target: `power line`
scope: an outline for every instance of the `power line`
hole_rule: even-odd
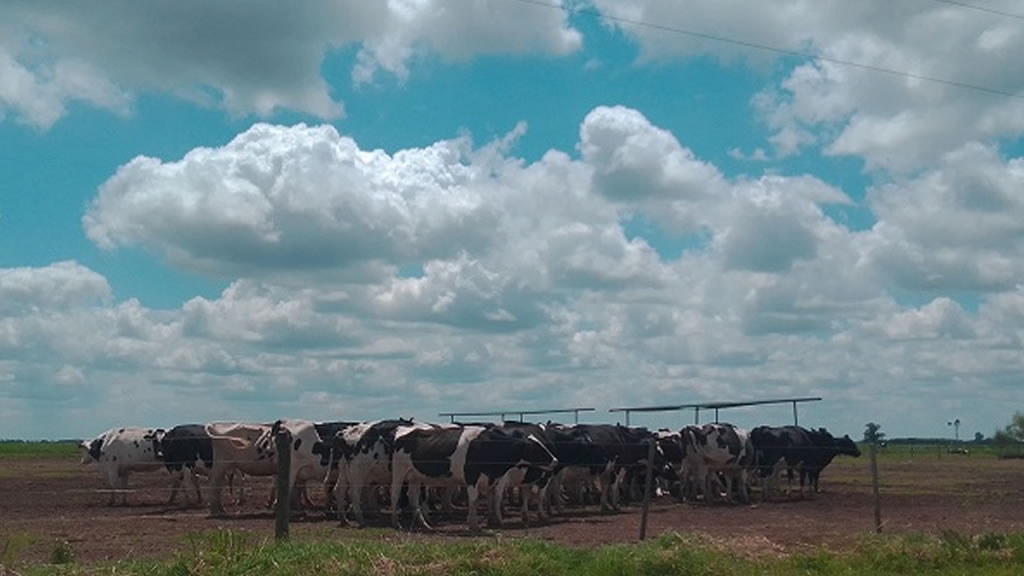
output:
[[[981,6],[965,2],[953,0],[933,0],[934,2],[956,6],[968,9],[1021,20],[1024,20],[1024,14],[1018,14]]]
[[[584,8],[568,9],[559,4],[554,4],[541,0],[512,0],[521,3],[578,14],[585,14],[620,23],[649,28],[717,42],[751,48],[783,55],[816,60],[869,71],[967,89],[985,93],[1024,100],[1024,94],[960,81],[919,74],[812,53],[799,51],[692,30],[604,14],[597,10]]]

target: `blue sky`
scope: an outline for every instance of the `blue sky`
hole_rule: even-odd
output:
[[[141,32],[119,48],[89,43],[103,16],[15,3],[0,14],[36,36],[0,40],[0,63],[22,82],[0,85],[0,329],[0,437],[86,436],[116,425],[166,425],[207,419],[435,417],[439,410],[497,410],[585,404],[598,406],[821,395],[826,401],[807,409],[807,423],[857,435],[868,420],[881,421],[891,435],[942,435],[948,418],[987,434],[1005,421],[1021,398],[1017,379],[1024,292],[1017,286],[1024,263],[1020,234],[1024,102],[889,77],[809,58],[782,58],[732,46],[506,0],[401,16],[382,8],[330,26],[348,5],[317,4],[285,17],[257,10],[253,27],[301,36],[301,48],[260,55],[259,39],[231,29],[229,20],[208,22],[211,31],[240,36],[234,44],[201,37],[185,52],[155,31],[151,45],[132,45],[162,23],[145,9],[120,7]],[[952,6],[929,5],[873,13],[805,12],[795,24],[754,3],[666,2],[593,2],[593,10],[796,50],[810,43],[820,55],[906,69],[1016,91],[1024,86],[1011,54],[1024,43],[1020,22],[966,11],[954,31],[971,48],[950,53],[890,24],[904,19],[909,30],[942,25]],[[788,407],[735,411],[734,422],[747,426],[788,421]],[[692,418],[687,414],[637,417],[635,424],[678,427]],[[89,33],[57,37],[53,21]],[[867,57],[861,48],[884,41],[887,49]],[[160,18],[190,20],[181,10]]]

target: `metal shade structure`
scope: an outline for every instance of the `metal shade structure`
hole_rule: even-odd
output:
[[[544,410],[511,410],[480,412],[451,412],[439,413],[439,417],[449,417],[450,421],[454,423],[456,417],[501,416],[502,420],[505,420],[506,415],[518,415],[521,423],[526,415],[549,414],[563,414],[570,413],[574,414],[574,419],[575,423],[579,423],[579,413],[584,412],[594,412],[596,408],[584,407],[578,407],[576,408],[567,408]]]
[[[675,411],[693,408],[695,413],[694,424],[699,424],[700,409],[715,410],[715,422],[719,422],[719,410],[739,407],[778,404],[792,404],[794,425],[798,425],[798,410],[796,406],[800,403],[822,401],[822,397],[796,397],[794,398],[770,399],[746,401],[697,403],[670,405],[611,408],[608,412],[624,412],[627,427],[630,423],[630,414],[634,412],[656,412]]]

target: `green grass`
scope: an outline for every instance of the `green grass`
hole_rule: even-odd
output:
[[[1002,453],[1019,454],[1024,448],[1020,446],[1012,446],[1004,447],[991,444],[976,444],[966,443],[958,444],[948,443],[926,444],[900,444],[890,443],[886,447],[878,449],[878,456],[880,461],[924,459],[943,460],[974,460],[995,459]],[[969,455],[947,453],[950,447],[957,448],[963,448],[969,451]],[[868,453],[868,446],[862,443],[858,445],[862,452],[862,457],[866,457]]]
[[[356,538],[328,541],[294,541],[278,545],[245,533],[227,531],[193,535],[179,553],[166,560],[129,561],[93,566],[78,566],[66,542],[57,543],[49,565],[15,566],[24,576],[116,574],[127,576],[216,576],[316,574],[320,576],[350,575],[460,575],[533,576],[539,575],[608,576],[617,575],[816,576],[950,575],[1005,576],[1024,574],[1024,534],[986,534],[972,538],[948,532],[935,536],[865,537],[849,552],[819,549],[783,556],[750,550],[732,550],[707,538],[667,534],[642,544],[625,544],[594,548],[572,547],[533,540],[468,539],[463,541],[412,539],[402,541]]]
[[[71,442],[22,442],[0,441],[0,459],[68,458],[77,457],[81,454],[77,443]]]

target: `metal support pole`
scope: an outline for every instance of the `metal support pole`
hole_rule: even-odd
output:
[[[648,451],[646,467],[645,483],[645,487],[641,518],[639,538],[642,542],[646,537],[649,510],[652,494],[653,472],[655,453],[655,440],[652,438],[647,440],[648,444]]]
[[[718,424],[719,422],[719,409],[717,408],[715,408],[715,423]]]
[[[794,423],[795,427],[799,425],[798,420],[798,415],[797,402],[793,400],[792,404]]]
[[[876,533],[882,533],[881,506],[880,502],[879,481],[877,459],[876,453],[877,449],[875,442],[871,442],[869,446],[870,463],[871,469],[873,490],[874,502],[874,513],[875,529]]]
[[[694,425],[699,425],[699,417],[700,409],[699,407],[695,407],[695,414]]]
[[[630,424],[630,412],[629,410],[625,410],[625,416],[626,426],[629,426]]]
[[[579,410],[574,410],[574,423],[577,424],[579,423]]]
[[[277,501],[275,531],[275,540],[280,541],[288,539],[289,535],[289,529],[291,497],[290,473],[291,461],[291,434],[283,429],[278,431],[275,439],[277,464]]]

